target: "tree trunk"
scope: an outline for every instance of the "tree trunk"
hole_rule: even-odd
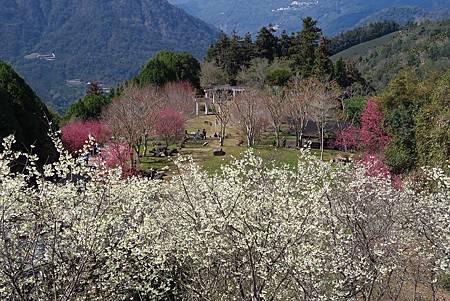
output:
[[[296,130],[296,147],[301,147],[301,140],[300,135],[301,135],[299,130],[297,128]]]
[[[140,145],[135,147],[134,151],[132,151],[132,167],[139,167],[140,163],[140,155],[139,148],[140,150]],[[134,158],[135,157],[137,158]]]
[[[275,126],[275,131],[276,143],[276,147],[279,148],[280,148],[281,144],[280,142],[280,138],[279,131],[280,133],[280,128],[279,126]]]
[[[254,143],[254,136],[253,132],[252,127],[248,126],[246,126],[247,134],[246,132],[247,140],[247,145],[248,147],[252,147]]]
[[[149,136],[145,135],[143,141],[143,151],[142,156],[145,157],[147,156],[148,146],[148,137]]]
[[[134,154],[135,150],[134,152],[134,149],[131,149],[130,152],[130,165],[132,169],[135,167]]]
[[[247,136],[247,145],[248,147],[252,147],[253,145],[252,139],[250,134],[248,135]]]
[[[301,147],[302,149],[303,145],[303,129],[300,129],[299,134],[299,147]]]
[[[431,280],[432,281],[431,283],[432,297],[432,301],[437,301],[437,290],[435,282],[434,284],[434,279],[436,275],[435,276],[433,272],[433,276]]]
[[[225,138],[226,130],[225,126],[222,125],[221,127],[220,134],[220,146],[222,147],[224,146],[224,142]]]
[[[320,148],[321,154],[321,160],[323,160],[324,152],[324,127],[322,123],[320,131],[320,144],[321,150]]]

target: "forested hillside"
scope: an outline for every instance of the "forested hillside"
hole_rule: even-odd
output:
[[[182,10],[171,5],[165,0],[114,1],[100,0],[86,1],[64,0],[28,0],[24,1],[10,0],[2,0],[0,12],[0,58],[9,62],[30,84],[41,98],[56,108],[61,110],[84,93],[88,82],[98,80],[107,87],[112,86],[136,74],[140,67],[161,49],[186,50],[201,58],[209,44],[216,38],[217,32],[209,25],[187,14]]]
[[[357,64],[358,68],[368,82],[377,89],[383,88],[398,72],[401,68],[410,67],[420,75],[432,71],[444,71],[450,68],[450,21],[444,21],[436,23],[428,22],[412,25],[394,34],[388,39],[381,39],[378,44],[365,47],[356,46],[358,49],[352,58]],[[341,57],[348,58],[347,52],[351,52],[355,49],[351,48],[337,55],[337,57]]]
[[[55,149],[52,142],[48,136],[49,124],[52,120],[51,114],[29,86],[11,67],[0,60],[0,139],[12,134],[14,134],[17,141],[17,149],[27,152],[31,150],[32,143],[35,147],[33,153],[38,155],[43,163],[54,160],[56,155]]]
[[[329,48],[330,54],[335,54],[356,45],[369,41],[373,40],[391,33],[399,30],[400,26],[398,23],[391,21],[387,21],[383,22],[377,22],[368,24],[340,34],[331,38]]]
[[[234,30],[241,34],[248,32],[256,33],[261,26],[265,26],[271,23],[283,30],[290,32],[297,30],[298,20],[307,16],[311,16],[319,21],[319,25],[327,35],[331,36],[364,24],[381,20],[388,20],[405,22],[419,20],[424,17],[435,18],[440,18],[448,15],[450,0],[381,0],[377,1],[357,0],[304,0],[300,1],[284,0],[272,0],[268,1],[254,0],[168,0],[194,15],[212,24],[229,33]]]

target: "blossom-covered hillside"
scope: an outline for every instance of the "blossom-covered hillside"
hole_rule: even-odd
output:
[[[119,170],[109,170],[103,165],[88,165],[75,160],[62,149],[61,143],[54,139],[60,152],[60,162],[45,166],[43,174],[34,167],[34,156],[28,156],[28,167],[23,173],[11,173],[9,166],[17,155],[9,151],[15,139],[8,137],[3,143],[5,150],[0,156],[0,230],[0,298],[7,300],[322,300],[379,300],[380,296],[395,296],[409,299],[412,294],[421,296],[422,300],[447,300],[448,296],[443,287],[445,276],[449,271],[450,239],[450,182],[449,175],[438,169],[423,171],[421,180],[396,182],[388,175],[374,172],[373,165],[350,164],[332,166],[313,157],[304,151],[300,153],[298,166],[294,169],[270,166],[250,152],[242,159],[223,167],[219,173],[210,176],[188,159],[177,160],[179,172],[169,181],[154,181],[141,178],[122,179]]]

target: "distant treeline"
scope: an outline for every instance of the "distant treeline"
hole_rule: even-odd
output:
[[[329,49],[331,55],[333,55],[356,45],[375,39],[399,30],[401,27],[398,23],[391,21],[385,21],[381,22],[371,23],[340,34],[330,39]]]
[[[285,30],[278,36],[272,26],[262,27],[254,40],[249,32],[243,36],[233,33],[229,35],[222,33],[218,41],[209,47],[205,60],[214,66],[209,66],[211,75],[209,79],[213,77],[213,73],[218,74],[222,72],[227,84],[249,84],[241,78],[249,78],[248,72],[257,73],[249,77],[265,78],[269,78],[269,86],[281,86],[288,82],[293,75],[308,78],[313,77],[328,80],[336,80],[342,88],[346,88],[356,83],[364,90],[371,90],[359,73],[353,66],[342,61],[333,64],[330,58],[330,41],[326,38],[314,19],[307,17],[302,20],[302,29],[289,35]],[[219,80],[210,80],[210,84],[219,84]],[[202,71],[202,76],[205,77],[206,67]]]

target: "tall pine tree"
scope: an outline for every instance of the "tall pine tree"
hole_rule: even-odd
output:
[[[283,58],[285,57],[289,57],[289,53],[292,43],[292,39],[284,29],[278,40],[279,56]]]
[[[319,45],[316,49],[316,58],[314,64],[314,76],[322,80],[330,80],[333,76],[333,64],[330,58],[329,51],[329,41],[322,35],[320,38]]]
[[[225,64],[227,59],[227,52],[230,47],[231,41],[230,43],[230,39],[226,33],[222,32],[221,33],[218,40],[215,44],[213,44],[208,48],[205,60],[209,62],[213,62],[218,66],[223,68]]]
[[[297,34],[293,40],[293,44],[290,52],[293,63],[292,66],[302,77],[307,78],[313,75],[314,68],[316,59],[317,49],[319,45],[319,41],[321,36],[321,29],[317,27],[317,21],[312,19],[311,17],[303,18],[303,29]]]
[[[271,62],[274,58],[278,56],[279,51],[278,50],[278,38],[274,35],[274,31],[271,24],[269,27],[263,27],[259,32],[257,36],[255,44],[256,44],[256,53],[259,58],[265,58]]]

